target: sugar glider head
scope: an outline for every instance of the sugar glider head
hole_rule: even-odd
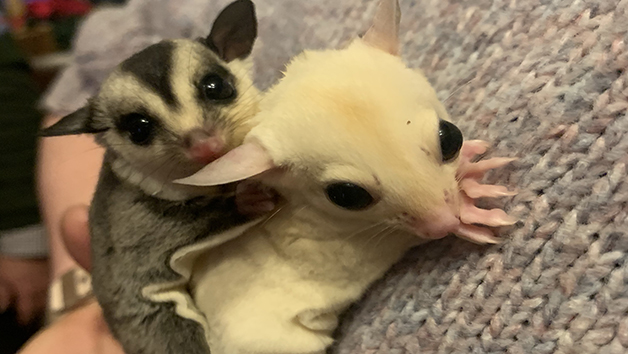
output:
[[[86,133],[97,135],[97,141],[110,151],[114,157],[112,164],[114,171],[153,194],[161,194],[167,198],[179,199],[185,197],[182,186],[169,183],[174,179],[193,173],[241,143],[250,126],[250,120],[258,111],[259,95],[250,78],[252,63],[249,58],[257,33],[257,24],[254,6],[250,0],[237,0],[229,5],[218,15],[208,36],[197,40],[166,40],[150,46],[123,61],[103,83],[99,91],[84,107],[62,119],[42,132],[43,137]]]
[[[345,49],[306,52],[294,59],[287,68],[284,78],[266,94],[262,102],[259,123],[247,136],[243,145],[181,182],[196,185],[220,184],[257,176],[274,187],[291,203],[316,209],[328,218],[340,218],[345,222],[358,224],[381,223],[409,230],[421,236],[434,238],[444,236],[459,225],[457,169],[463,138],[459,129],[448,121],[448,115],[426,78],[422,74],[407,67],[398,55],[398,37],[399,9],[396,0],[382,0],[371,28],[363,38],[356,40]]]

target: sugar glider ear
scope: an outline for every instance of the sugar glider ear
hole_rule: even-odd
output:
[[[399,55],[399,38],[400,8],[398,0],[380,0],[371,26],[365,34],[362,39],[370,45],[393,55]]]
[[[257,36],[257,22],[254,4],[249,0],[236,0],[227,6],[218,16],[214,23],[211,31],[207,38],[204,39],[205,44],[217,54],[222,59],[227,62],[237,59],[245,59],[251,53],[254,42]]]
[[[91,121],[92,115],[90,106],[87,105],[64,117],[54,124],[47,128],[41,130],[39,135],[44,137],[61,136],[67,135],[90,134],[97,133],[103,131],[103,129],[97,129],[92,126]]]
[[[188,177],[173,181],[176,183],[188,185],[203,186],[209,186],[220,185],[243,180],[257,175],[272,169],[276,167],[267,151],[257,143],[253,142],[248,142],[232,150],[222,157],[209,164],[194,174]]]

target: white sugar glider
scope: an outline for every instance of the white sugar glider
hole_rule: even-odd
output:
[[[514,220],[500,209],[484,210],[474,207],[473,198],[513,195],[506,187],[478,184],[486,171],[509,163],[513,159],[497,158],[471,163],[471,158],[486,151],[487,144],[480,141],[463,142],[462,134],[449,120],[448,115],[426,78],[422,74],[407,67],[398,55],[398,27],[400,12],[397,0],[381,0],[373,24],[367,33],[342,50],[306,51],[289,64],[282,80],[263,97],[257,124],[245,138],[244,143],[195,174],[178,182],[183,184],[208,186],[255,178],[277,190],[286,200],[271,216],[247,230],[240,236],[222,244],[202,243],[177,251],[171,262],[173,269],[190,278],[189,290],[195,305],[180,303],[177,311],[204,324],[212,354],[273,354],[324,353],[332,343],[339,315],[413,246],[452,233],[478,243],[492,243],[498,240],[488,228],[513,224]],[[164,299],[175,296],[168,288],[154,297]]]

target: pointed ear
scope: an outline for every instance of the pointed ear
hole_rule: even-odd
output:
[[[222,59],[227,62],[237,59],[244,59],[251,53],[254,42],[257,36],[257,22],[254,4],[249,0],[236,0],[227,6],[218,16],[214,23],[211,31],[208,37],[204,39],[205,44],[217,54]]]
[[[362,38],[367,44],[393,55],[399,55],[399,37],[400,9],[398,0],[380,0],[371,26]]]
[[[91,108],[87,105],[68,115],[49,127],[41,130],[39,134],[40,136],[47,137],[68,135],[87,134],[101,132],[101,129],[94,129],[91,125]]]
[[[257,143],[250,142],[242,145],[232,150],[222,157],[209,164],[194,174],[188,177],[173,181],[176,183],[188,185],[203,186],[211,186],[220,185],[243,180],[270,170],[276,167],[267,151]]]

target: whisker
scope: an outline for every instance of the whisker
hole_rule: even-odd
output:
[[[387,237],[393,234],[396,230],[397,229],[393,226],[391,226],[386,230],[389,231],[381,235],[377,242],[376,241],[375,247],[377,247],[382,240]]]
[[[170,178],[173,172],[177,170],[180,166],[180,161],[176,161],[176,164],[171,168],[169,173],[166,176],[160,188],[160,189],[162,192],[167,183],[170,183]]]
[[[149,173],[144,175],[144,177],[138,184],[138,186],[140,186],[148,179],[146,178],[152,177],[152,175],[165,166],[168,162],[172,161],[173,160],[168,157],[170,156],[166,156],[166,158],[164,162],[162,163],[156,168]]]
[[[351,239],[353,237],[376,227],[383,225],[386,222],[384,221],[379,221],[381,222],[374,223],[367,226],[353,233],[346,237],[344,238],[347,240]]]
[[[149,160],[142,164],[141,167],[137,168],[133,167],[134,170],[140,173],[144,173],[142,172],[151,164],[157,161],[158,164],[161,159],[166,158],[166,160],[169,156],[165,155],[167,156],[158,156],[156,157],[156,161],[154,160]]]
[[[390,226],[388,226],[373,235],[370,237],[369,238],[364,244],[365,247],[373,240],[378,236],[383,233],[390,229]]]
[[[452,91],[452,92],[448,97],[443,100],[443,103],[445,103],[457,93],[464,88],[477,79],[477,77],[473,77],[468,81]]]
[[[264,226],[265,225],[274,217],[285,207],[283,206],[280,207],[270,215],[267,219],[262,222],[260,226]]]

